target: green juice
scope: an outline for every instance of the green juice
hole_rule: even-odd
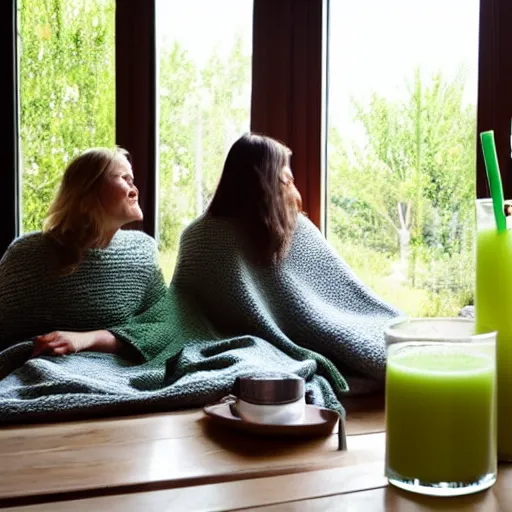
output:
[[[498,331],[497,342],[498,419],[498,457],[502,460],[512,460],[512,232],[508,230],[499,234],[495,228],[480,230],[477,234],[477,260],[475,306],[477,333],[492,330]]]
[[[425,483],[450,482],[473,482],[493,471],[496,463],[495,428],[495,380],[494,355],[472,349],[466,351],[446,345],[428,345],[424,346],[406,346],[389,355],[387,366],[386,385],[386,465],[388,477],[409,480],[418,479]]]

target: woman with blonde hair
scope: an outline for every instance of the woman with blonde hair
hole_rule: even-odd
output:
[[[312,359],[336,392],[364,393],[383,387],[385,370],[384,327],[390,318],[398,315],[399,311],[376,295],[357,278],[348,266],[301,211],[301,197],[295,185],[290,163],[291,151],[277,140],[250,132],[235,142],[228,153],[217,189],[206,212],[186,229],[181,238],[179,254],[172,285],[191,296],[213,326],[226,335],[253,335],[264,339],[297,360]]]
[[[161,351],[166,342],[163,324],[155,321],[164,309],[158,306],[167,291],[157,260],[156,241],[140,231],[120,229],[125,225],[143,219],[128,153],[122,149],[95,148],[85,151],[68,165],[41,232],[30,233],[14,240],[0,261],[0,349],[28,339],[34,342],[33,355],[63,355],[84,351],[131,354],[145,361]],[[153,321],[156,331],[148,327]]]

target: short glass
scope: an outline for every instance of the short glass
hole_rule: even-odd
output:
[[[496,332],[474,335],[468,334],[468,321],[458,322],[462,333],[459,337],[455,326],[446,327],[447,319],[439,319],[439,327],[433,340],[425,340],[421,333],[421,319],[397,321],[385,332],[388,343],[386,381],[386,455],[385,472],[391,485],[417,493],[440,496],[454,496],[473,493],[486,489],[495,483],[497,474],[496,433]],[[432,331],[436,320],[424,320],[426,331]],[[414,331],[422,341],[415,339]],[[443,324],[447,334],[443,337]]]

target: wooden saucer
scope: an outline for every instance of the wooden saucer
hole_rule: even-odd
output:
[[[229,427],[253,434],[268,436],[318,437],[331,435],[341,417],[335,411],[318,406],[310,405],[305,405],[305,415],[303,423],[290,425],[276,425],[255,423],[246,421],[233,414],[229,403],[221,403],[205,406],[203,410],[207,416],[217,423]],[[342,424],[344,423],[340,422],[340,429],[343,430]]]

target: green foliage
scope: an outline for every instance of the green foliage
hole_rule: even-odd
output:
[[[20,0],[21,57],[20,62],[20,84],[22,184],[22,221],[24,231],[39,230],[67,162],[87,147],[100,146],[113,146],[115,139],[115,117],[114,32],[115,0]]]
[[[332,235],[329,239],[338,253],[342,256],[359,278],[373,289],[375,293],[396,305],[411,316],[457,316],[462,307],[473,303],[473,263],[471,255],[460,254],[452,257],[444,255],[438,261],[435,256],[422,258],[418,264],[418,274],[422,277],[414,288],[408,282],[397,282],[392,277],[393,268],[396,258],[368,248],[366,245],[353,241],[348,240],[343,242],[337,237]]]
[[[197,101],[196,92],[198,86],[195,65],[184,51],[175,43],[170,49],[162,49],[160,56],[160,82],[159,95],[160,121],[159,125],[160,145],[159,207],[160,241],[163,247],[171,247],[175,246],[183,227],[195,217],[193,184],[194,180],[194,122],[196,118]]]
[[[337,245],[357,245],[361,258],[376,253],[393,262],[405,264],[405,281],[398,279],[401,287],[409,289],[410,293],[402,296],[376,281],[382,277],[391,276],[396,268],[385,269],[374,267],[372,277],[355,262],[355,266],[388,298],[408,312],[417,311],[416,302],[410,295],[422,291],[428,293],[420,310],[423,315],[454,312],[451,304],[458,304],[458,308],[471,300],[474,274],[473,249],[475,178],[475,107],[463,105],[464,80],[460,76],[450,83],[437,74],[427,84],[416,70],[407,98],[394,102],[374,94],[367,106],[354,101],[355,118],[363,129],[364,139],[352,140],[333,129],[330,134],[329,187],[330,191],[329,228]],[[399,234],[400,230],[409,232],[400,253]]]
[[[249,116],[250,56],[243,54],[243,39],[239,36],[227,57],[222,59],[215,47],[205,65],[201,68],[189,58],[188,54],[176,44],[170,49],[162,48],[160,64],[160,190],[159,223],[160,246],[164,251],[176,250],[181,232],[185,225],[202,213],[213,192],[221,172],[226,153],[234,139],[249,129]]]

